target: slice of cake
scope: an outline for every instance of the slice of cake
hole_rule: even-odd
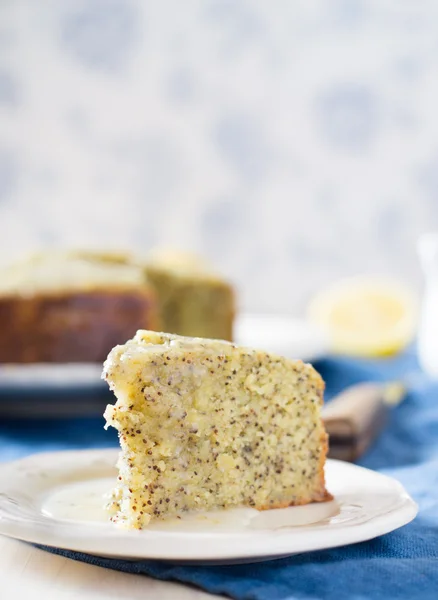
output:
[[[156,289],[159,299],[161,320],[164,331],[186,336],[233,340],[233,324],[235,313],[235,295],[232,286],[215,272],[207,263],[196,256],[180,252],[159,251],[151,254],[145,266],[145,270],[148,280]]]
[[[320,415],[324,385],[322,379],[312,366],[259,351],[241,348],[224,341],[188,338],[140,330],[133,339],[113,349],[104,365],[104,376],[117,398],[116,404],[107,406],[105,414],[107,425],[118,429],[121,448],[118,482],[109,508],[114,521],[130,528],[143,528],[152,520],[188,511],[244,506],[261,510],[330,500],[324,484],[324,466],[327,450],[327,437]]]
[[[32,363],[103,362],[112,347],[121,339],[128,339],[140,328],[160,328],[155,290],[145,283],[143,270],[137,266],[77,256],[71,253],[52,253],[36,255],[0,271],[0,363]]]

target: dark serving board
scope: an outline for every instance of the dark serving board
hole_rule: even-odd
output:
[[[107,384],[101,378],[102,366],[91,364],[44,364],[40,365],[0,365],[0,418],[52,418],[91,416],[102,415],[106,405],[113,401],[114,397]]]

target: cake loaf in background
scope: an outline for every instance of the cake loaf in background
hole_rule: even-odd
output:
[[[206,337],[231,339],[234,314],[234,295],[232,287],[211,271],[210,267],[200,260],[181,253],[154,255],[150,262],[123,252],[77,250],[73,251],[39,253],[0,270],[0,363],[38,363],[103,362],[112,347],[132,337],[139,328]]]
[[[60,253],[56,254],[40,254],[5,269],[0,274],[0,363],[35,363],[102,362],[111,347],[132,334],[147,323],[152,329],[160,327],[158,304],[155,291],[145,283],[142,270],[133,265],[111,262]]]

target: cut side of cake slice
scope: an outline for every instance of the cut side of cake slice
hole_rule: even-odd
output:
[[[324,466],[327,450],[327,438],[321,417],[324,384],[318,373],[309,365],[263,352],[235,346],[229,342],[179,336],[139,330],[133,339],[113,349],[104,365],[103,375],[118,400],[105,411],[106,423],[118,430],[121,447],[118,481],[109,506],[112,520],[129,528],[143,529],[153,519],[161,519],[189,511],[204,511],[243,506],[263,510],[331,500],[324,483]]]
[[[160,307],[160,315],[164,331],[184,336],[211,338],[232,341],[233,337],[233,327],[236,309],[235,292],[232,285],[215,272],[214,268],[198,257],[182,252],[156,251],[149,256],[144,268],[148,280],[154,287],[158,296]]]

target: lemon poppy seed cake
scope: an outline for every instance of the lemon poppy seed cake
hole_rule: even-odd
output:
[[[161,519],[189,511],[202,511],[241,506],[262,510],[324,501],[332,498],[325,489],[324,466],[327,450],[327,438],[320,414],[324,383],[312,366],[259,351],[237,347],[229,342],[185,337],[148,331],[138,331],[133,339],[113,349],[105,363],[103,375],[118,400],[104,411],[107,425],[117,428],[122,449],[118,462],[119,474],[109,507],[112,520],[126,527],[141,529],[153,519]]]

